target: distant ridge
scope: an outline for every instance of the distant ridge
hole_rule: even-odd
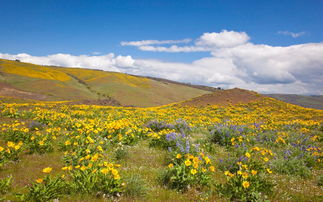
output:
[[[308,108],[320,109],[323,110],[323,95],[311,95],[307,96],[305,95],[287,94],[263,94],[266,96],[274,98],[285,102],[297,105]]]

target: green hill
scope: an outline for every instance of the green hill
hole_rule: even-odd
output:
[[[55,101],[65,100],[78,101],[102,101],[106,100],[123,105],[129,105],[145,107],[162,105],[185,100],[211,92],[212,91],[175,82],[171,82],[166,80],[159,80],[120,73],[97,70],[78,68],[68,68],[49,66],[45,66],[37,65],[15,61],[0,59],[0,96],[6,96],[38,100]]]

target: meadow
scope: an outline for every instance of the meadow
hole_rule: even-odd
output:
[[[323,201],[323,176],[322,157],[323,111],[304,108],[275,100],[271,98],[263,98],[247,104],[197,107],[177,104],[146,108],[75,105],[62,102],[16,103],[6,100],[0,104],[0,200],[25,201],[48,201],[56,199],[60,201],[102,201],[106,200],[131,201],[259,201],[267,200],[274,201]]]

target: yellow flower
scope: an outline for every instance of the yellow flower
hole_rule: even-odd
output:
[[[251,173],[252,175],[256,175],[257,173],[257,171],[256,170],[252,170]]]
[[[4,149],[4,148],[0,146],[0,151],[1,153]]]
[[[190,166],[192,164],[190,160],[188,158],[185,162],[186,167],[187,166]]]
[[[215,167],[214,166],[210,166],[209,169],[212,173],[213,172],[215,171]]]
[[[233,177],[235,175],[230,172],[231,171],[226,171],[223,173],[227,176]]]
[[[198,163],[194,162],[193,165],[194,168],[198,168]]]
[[[242,178],[246,179],[247,177],[248,179],[248,173],[244,172],[242,175]]]
[[[71,144],[71,143],[68,139],[65,143],[65,146],[67,146]]]
[[[271,174],[273,172],[268,168],[266,169],[269,174]]]
[[[266,162],[268,162],[270,160],[266,157],[265,157],[262,159]]]
[[[252,150],[255,151],[260,151],[260,148],[258,147],[253,147]]]
[[[176,157],[178,159],[179,159],[183,156],[181,154],[177,154]]]
[[[36,183],[42,183],[43,181],[44,180],[40,178],[34,181],[38,182]]]
[[[80,169],[81,170],[83,171],[87,169],[87,167],[83,165],[82,165]]]
[[[249,158],[251,157],[250,153],[246,152],[245,155],[248,159]]]
[[[41,171],[44,173],[49,173],[53,170],[52,169],[51,167],[46,167],[48,168],[45,168]]]
[[[8,148],[9,147],[14,147],[15,145],[13,142],[9,141],[7,143]]]
[[[244,164],[243,166],[242,164],[242,168],[247,169],[248,169],[248,166]]]
[[[39,141],[39,145],[42,146],[44,145],[44,141]]]
[[[111,169],[112,174],[114,175],[118,175],[118,170],[115,169]]]
[[[117,180],[121,179],[120,178],[120,176],[118,175],[114,175],[114,179]]]
[[[171,162],[168,166],[169,168],[173,168],[173,164]]]
[[[15,145],[14,149],[17,150],[18,150],[22,147],[19,145]]]
[[[244,188],[248,188],[250,185],[251,184],[247,181],[243,181],[242,184],[242,185]]]
[[[106,168],[103,168],[101,171],[101,173],[106,174],[110,171]]]
[[[236,172],[238,173],[236,174],[242,175],[242,171],[240,170]]]
[[[209,158],[209,157],[206,156],[205,159],[206,164],[209,164],[211,162]]]
[[[195,169],[191,169],[191,172],[190,170],[191,174],[195,175],[197,172],[197,170]]]

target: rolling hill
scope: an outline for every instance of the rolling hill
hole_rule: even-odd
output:
[[[69,68],[50,66],[45,66],[37,65],[15,61],[0,59],[0,96],[5,96],[38,100],[52,101],[69,100],[77,102],[101,103],[105,104],[129,106],[138,106],[142,107],[162,105],[185,100],[205,94],[211,93],[213,88],[205,88],[198,86],[183,84],[166,80],[161,80],[125,74],[121,73],[79,68]]]
[[[263,98],[263,96],[255,92],[247,90],[236,88],[232,89],[224,90],[214,92],[209,94],[205,94],[182,102],[181,101],[180,105],[185,106],[202,106],[213,105],[226,106],[230,104],[243,104]]]

